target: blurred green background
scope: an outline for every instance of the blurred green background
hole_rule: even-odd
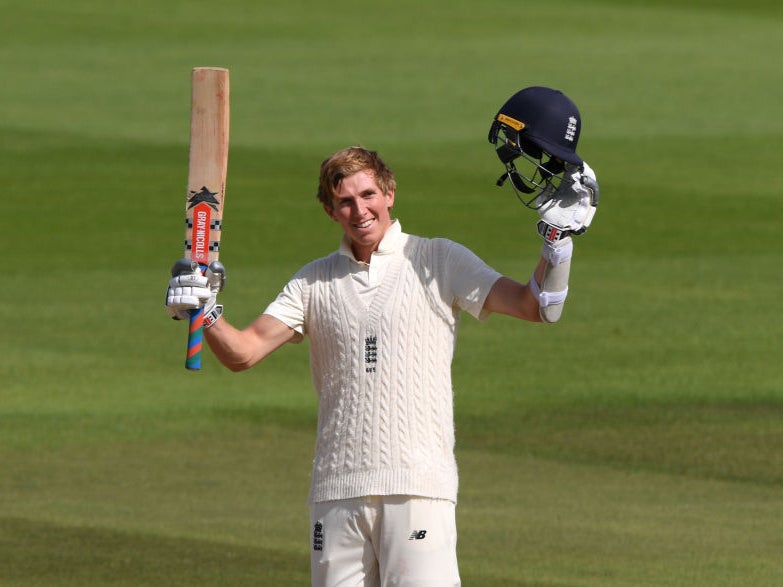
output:
[[[533,214],[493,183],[502,170],[485,137],[493,115],[510,94],[530,84],[561,89],[579,105],[585,122],[578,152],[597,170],[602,201],[591,230],[576,242],[569,300],[561,323],[546,327],[494,316],[485,324],[463,320],[454,368],[458,457],[461,473],[459,554],[463,584],[476,586],[779,585],[783,582],[783,377],[778,231],[781,226],[781,181],[783,9],[778,2],[692,1],[411,2],[261,2],[0,0],[0,167],[4,190],[0,357],[0,585],[308,585],[309,581],[307,496],[317,402],[310,384],[306,344],[286,347],[249,372],[232,375],[207,354],[201,373],[184,371],[185,329],[165,317],[163,298],[170,265],[181,255],[188,152],[190,69],[198,65],[231,69],[231,143],[222,253],[230,277],[222,298],[228,318],[239,327],[250,322],[303,263],[336,249],[340,233],[314,200],[318,165],[331,151],[355,143],[378,149],[398,175],[397,215],[407,232],[457,239],[512,278],[527,280],[540,250]]]

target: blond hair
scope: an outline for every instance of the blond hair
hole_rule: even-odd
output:
[[[331,209],[333,205],[333,198],[338,192],[343,179],[361,171],[368,171],[372,173],[378,186],[384,194],[388,194],[396,190],[396,181],[393,173],[381,158],[377,152],[361,147],[353,146],[339,150],[323,161],[321,165],[317,198],[326,206]]]

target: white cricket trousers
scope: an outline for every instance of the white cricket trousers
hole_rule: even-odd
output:
[[[461,583],[459,576],[456,553],[457,534],[454,503],[450,501],[406,496],[374,496],[368,497],[311,504],[310,508],[311,518],[311,574],[313,587],[459,587]]]

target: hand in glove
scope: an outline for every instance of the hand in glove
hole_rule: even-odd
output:
[[[599,199],[599,189],[595,173],[585,161],[582,169],[571,164],[566,164],[566,170],[563,180],[554,192],[546,191],[539,195],[537,203],[540,219],[537,224],[539,234],[547,243],[554,243],[569,236],[582,234],[590,225],[594,216]]]
[[[190,320],[190,310],[204,308],[204,327],[207,328],[222,315],[222,306],[216,303],[217,294],[223,290],[225,281],[225,267],[218,261],[212,261],[203,274],[198,263],[187,259],[181,259],[174,264],[171,271],[172,277],[169,282],[166,297],[166,309],[169,316],[176,320]]]

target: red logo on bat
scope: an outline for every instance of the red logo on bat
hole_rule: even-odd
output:
[[[210,236],[210,227],[211,207],[205,203],[196,205],[193,216],[192,243],[192,248],[191,259],[203,264],[208,264],[208,256]]]
[[[193,215],[191,259],[202,264],[207,264],[210,245],[211,213],[218,210],[219,202],[216,197],[218,192],[212,192],[204,185],[199,192],[191,191],[188,209],[193,209]]]

